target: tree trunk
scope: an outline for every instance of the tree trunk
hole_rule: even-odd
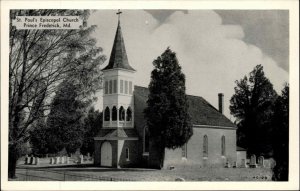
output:
[[[10,145],[9,148],[8,165],[8,178],[14,178],[12,179],[16,178],[16,166],[19,154],[18,156],[18,150],[16,145]]]
[[[165,152],[165,147],[163,146],[159,149],[161,149],[160,154],[161,154],[160,158],[161,160],[160,164],[160,168],[161,170],[164,166]]]

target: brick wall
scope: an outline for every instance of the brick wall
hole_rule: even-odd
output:
[[[122,148],[119,148],[121,152],[120,158],[119,161],[119,166],[122,167],[133,167],[138,165],[141,159],[141,155],[139,154],[138,145],[138,141],[126,140],[128,141],[124,141]],[[129,160],[126,159],[126,148],[129,148]]]

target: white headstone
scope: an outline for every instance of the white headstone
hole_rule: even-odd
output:
[[[39,161],[40,162],[38,157],[35,157],[35,165],[39,165]]]
[[[83,159],[83,155],[80,155],[79,163],[82,164],[84,162]]]
[[[61,159],[61,164],[64,164],[65,162],[65,156],[62,156]]]
[[[257,167],[256,160],[256,156],[253,154],[250,159],[250,167],[252,168],[256,168]]]
[[[66,164],[69,164],[70,160],[70,157],[66,157]]]
[[[261,156],[259,157],[258,158],[258,164],[260,167],[264,167],[265,166],[264,162],[264,158],[265,157]]]

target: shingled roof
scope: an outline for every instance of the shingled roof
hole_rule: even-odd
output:
[[[236,128],[236,125],[233,123],[227,118],[222,114],[214,107],[205,100],[204,98],[196,96],[187,95],[189,106],[189,114],[190,114],[193,125],[213,126],[217,126],[225,128]],[[140,110],[138,111],[145,110],[143,109],[147,107],[146,102],[148,100],[148,96],[149,92],[148,88],[137,86],[136,85],[134,91],[135,107],[135,111]]]
[[[138,136],[135,129],[128,129],[118,128],[116,129],[101,129],[98,133],[96,137],[102,137],[106,139],[115,138],[137,138]]]
[[[118,21],[118,25],[114,40],[113,47],[111,53],[109,62],[107,66],[103,69],[102,69],[103,71],[111,69],[124,69],[128,70],[135,71],[129,64],[126,51],[124,42],[121,29],[120,22],[121,21]]]

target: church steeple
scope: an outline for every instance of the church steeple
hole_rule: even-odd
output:
[[[122,12],[121,13],[120,10],[116,13],[118,16],[118,24],[117,29],[114,40],[113,46],[110,57],[109,64],[102,70],[117,69],[124,69],[128,70],[135,71],[129,64],[126,51],[124,42],[121,29],[120,22],[120,15]]]

